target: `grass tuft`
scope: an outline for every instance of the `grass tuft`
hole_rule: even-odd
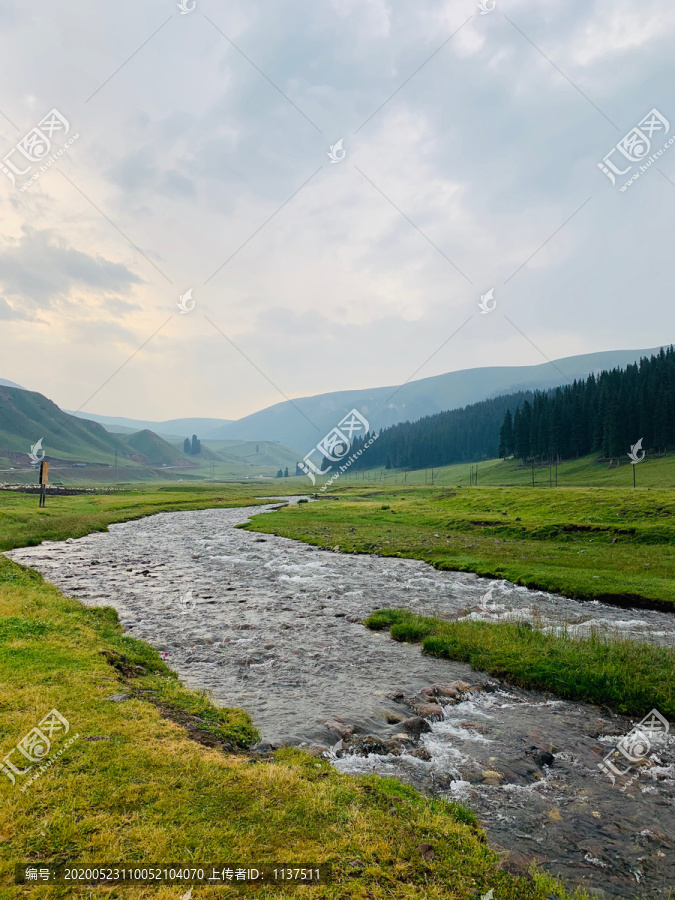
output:
[[[675,669],[675,650],[638,643],[628,640],[576,639],[546,633],[517,624],[462,621],[454,622],[415,615],[405,610],[379,610],[364,621],[367,626],[378,630],[388,627],[394,640],[422,644],[423,653],[467,663],[475,668],[512,682],[522,687],[549,691],[563,698],[600,704],[626,715],[642,716],[655,707],[668,719],[675,720],[675,703],[672,674]]]

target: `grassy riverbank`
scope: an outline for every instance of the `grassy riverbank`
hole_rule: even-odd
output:
[[[426,799],[395,780],[341,775],[323,760],[291,748],[263,757],[244,750],[257,736],[245,711],[215,708],[205,696],[184,689],[152,647],[123,635],[113,610],[90,610],[64,596],[35,573],[0,557],[0,745],[3,757],[54,708],[70,723],[68,738],[54,734],[52,752],[66,748],[50,768],[29,784],[36,767],[12,781],[0,772],[0,871],[0,898],[46,897],[178,898],[188,886],[88,888],[48,885],[15,887],[11,882],[14,865],[21,862],[54,863],[196,864],[205,862],[329,864],[335,873],[333,883],[303,889],[310,898],[476,898],[493,888],[496,900],[543,900],[550,895],[565,897],[545,875],[529,879],[508,872],[487,845],[470,812],[458,805]],[[0,539],[4,547],[78,535],[154,511],[251,504],[247,490],[228,487],[226,491],[181,491],[60,498],[40,512],[33,497],[1,494]],[[240,895],[237,890],[221,886],[194,887],[193,899]],[[292,897],[296,889],[248,888],[247,893],[262,897]],[[10,758],[21,769],[23,757],[16,750]]]
[[[508,680],[523,687],[550,691],[563,698],[605,705],[625,715],[642,716],[655,707],[670,720],[675,720],[675,697],[673,687],[675,668],[675,652],[669,649],[625,641],[608,642],[597,639],[580,640],[538,631],[524,625],[467,621],[450,622],[431,617],[417,616],[405,610],[378,610],[364,622],[374,630],[388,629],[395,640],[421,644],[424,652],[435,656],[469,663],[476,669]]]
[[[425,560],[439,569],[467,571],[581,599],[595,599],[624,606],[639,606],[675,610],[675,510],[672,490],[635,491],[624,489],[493,487],[371,486],[360,484],[341,488],[319,501],[255,517],[249,529],[273,533],[346,552],[368,553]]]

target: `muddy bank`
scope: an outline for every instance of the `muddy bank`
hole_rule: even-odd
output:
[[[464,573],[438,572],[423,562],[328,552],[279,537],[235,529],[259,508],[168,513],[110,527],[110,532],[10,552],[9,557],[38,569],[45,577],[88,605],[113,605],[126,629],[167,654],[167,661],[191,687],[209,689],[217,703],[249,709],[265,743],[315,745],[330,753],[338,769],[396,775],[422,789],[465,800],[481,816],[493,845],[508,849],[524,864],[533,856],[551,871],[606,891],[607,897],[668,896],[667,887],[675,882],[675,757],[671,748],[624,793],[596,768],[616,737],[629,731],[632,723],[599,709],[509,687],[457,663],[423,657],[418,646],[400,644],[359,624],[374,609],[398,605],[423,614],[494,619],[522,619],[544,628],[566,627],[579,635],[603,629],[675,646],[675,619],[664,613],[621,609],[597,603],[581,603]],[[472,689],[445,696],[424,689],[456,682]],[[420,712],[427,727],[400,724]],[[438,710],[423,710],[422,698]]]

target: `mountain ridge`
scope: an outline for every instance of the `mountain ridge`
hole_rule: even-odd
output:
[[[399,385],[329,392],[281,401],[236,420],[213,417],[186,417],[159,421],[135,419],[78,412],[73,414],[76,418],[99,423],[111,434],[127,435],[149,429],[164,440],[174,441],[196,433],[201,440],[277,442],[295,450],[301,458],[352,409],[356,408],[368,421],[371,429],[377,430],[392,425],[459,408],[504,394],[556,387],[599,371],[629,364],[658,352],[660,347],[634,350],[614,350],[564,357],[536,365],[474,367],[422,378]]]
[[[276,440],[305,454],[353,408],[362,413],[374,430],[461,407],[505,394],[559,386],[592,373],[627,365],[658,352],[659,347],[634,350],[603,351],[562,358],[533,366],[510,366],[478,367],[460,370],[409,382],[404,385],[326,393],[280,402],[221,427],[211,438],[218,439],[257,440],[264,431],[267,440]]]

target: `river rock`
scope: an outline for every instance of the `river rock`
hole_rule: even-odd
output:
[[[452,684],[442,684],[440,685],[435,685],[435,690],[436,696],[455,700],[459,699],[460,695],[459,691]]]
[[[415,707],[417,714],[425,719],[439,720],[443,719],[444,715],[442,706],[435,704],[428,704],[420,704]]]
[[[336,718],[334,718],[323,722],[323,725],[329,730],[337,734],[343,740],[354,735],[354,727]]]
[[[416,735],[432,731],[431,726],[426,720],[426,719],[420,716],[415,716],[404,720],[400,724],[401,728],[402,728],[409,733]]]
[[[531,747],[526,753],[526,755],[530,756],[537,765],[541,767],[546,766],[551,766],[554,762],[554,755],[548,751],[534,747]]]
[[[420,747],[410,751],[409,751],[407,755],[420,759],[424,761],[431,761],[432,757],[429,751],[424,747]]]
[[[403,747],[399,741],[380,738],[373,735],[367,735],[365,736],[352,736],[347,738],[342,741],[342,751],[337,753],[340,755],[347,753],[356,753],[360,755],[367,755],[371,754],[384,755],[400,755]]]

